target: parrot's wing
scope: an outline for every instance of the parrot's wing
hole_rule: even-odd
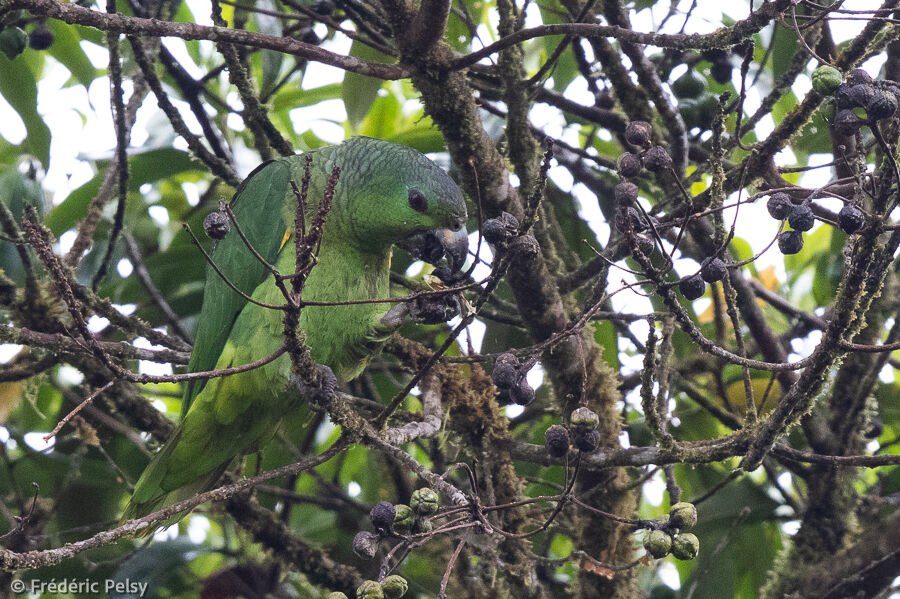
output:
[[[282,216],[286,198],[291,192],[291,161],[301,159],[296,156],[267,162],[256,168],[239,186],[232,201],[231,206],[242,231],[250,243],[270,264],[274,263],[289,228]],[[208,269],[203,301],[189,367],[190,372],[208,371],[214,368],[238,315],[248,301],[232,290],[211,267]],[[249,296],[267,275],[266,267],[250,252],[236,231],[232,231],[217,244],[211,255],[214,262],[227,279]],[[182,407],[182,418],[186,413],[192,401],[208,382],[204,379],[195,379],[187,382]]]

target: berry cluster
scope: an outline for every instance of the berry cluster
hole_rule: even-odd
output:
[[[492,374],[493,381],[500,392],[499,398],[502,404],[509,402],[520,405],[527,405],[532,402],[535,396],[535,390],[527,383],[526,375],[529,369],[512,353],[506,352],[497,356]]]
[[[836,131],[843,135],[854,135],[863,125],[874,126],[878,121],[894,117],[900,105],[900,84],[893,81],[875,80],[863,69],[853,69],[844,80],[839,70],[829,66],[820,66],[812,75],[813,88],[819,93],[830,97],[829,101],[834,110],[833,123]]]
[[[407,593],[408,589],[408,582],[402,577],[398,575],[390,575],[380,581],[368,580],[364,581],[356,590],[356,599],[399,599]],[[344,593],[338,592],[333,592],[328,595],[326,599],[348,599]]]
[[[697,521],[697,511],[693,504],[686,502],[679,502],[672,506],[669,513],[658,520],[658,528],[648,531],[643,541],[643,546],[650,556],[657,559],[662,558],[671,553],[677,560],[692,560],[699,554],[699,540],[694,534],[682,532],[693,527]]]
[[[18,18],[19,12],[13,11],[0,20],[0,52],[4,53],[12,61],[28,47],[39,51],[46,50],[54,43],[54,35],[43,19],[37,20],[29,33],[23,29],[28,26],[29,20]]]
[[[545,431],[545,447],[550,457],[561,458],[568,454],[571,442],[580,452],[589,453],[596,451],[599,446],[601,438],[600,433],[596,430],[599,424],[599,416],[593,411],[586,407],[580,407],[572,412],[568,428],[561,425],[552,425]]]
[[[709,129],[718,104],[718,96],[714,93],[709,91],[707,81],[705,77],[690,67],[687,72],[676,79],[670,84],[673,93],[678,100],[678,109],[688,129],[699,128],[703,130]],[[731,57],[729,53],[723,50],[716,49],[704,52],[702,58],[710,62],[710,74],[717,83],[726,84],[731,81],[733,68]]]
[[[367,559],[373,559],[377,553],[380,542],[383,538],[397,535],[429,533],[432,527],[427,517],[437,512],[440,506],[440,498],[437,492],[430,488],[423,488],[412,492],[409,505],[401,504],[392,504],[386,501],[378,502],[370,511],[370,520],[377,533],[361,531],[356,534],[352,543],[353,551],[360,557]]]
[[[723,280],[727,273],[727,265],[722,259],[717,256],[713,256],[705,259],[701,264],[700,272],[694,275],[682,279],[679,283],[679,290],[685,298],[692,301],[701,297],[705,292],[706,284]]]

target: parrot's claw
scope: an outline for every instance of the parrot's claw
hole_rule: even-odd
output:
[[[454,294],[445,294],[443,295],[432,295],[417,298],[410,303],[409,310],[410,314],[415,321],[424,324],[433,324],[444,323],[459,315],[461,311],[460,303],[458,297]]]
[[[321,364],[317,364],[311,381],[304,381],[296,375],[292,375],[291,379],[291,383],[310,403],[318,405],[326,405],[335,393],[337,386],[337,377],[329,366]]]

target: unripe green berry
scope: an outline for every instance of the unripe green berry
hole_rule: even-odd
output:
[[[842,82],[842,75],[839,70],[827,65],[824,65],[817,68],[812,75],[812,85],[814,90],[822,95],[830,95],[834,93]]]
[[[430,488],[422,488],[413,492],[410,501],[410,507],[417,516],[428,515],[436,513],[440,506],[440,498],[437,492]]]
[[[24,30],[15,26],[9,26],[0,31],[0,50],[11,60],[15,59],[18,55],[22,53],[26,47],[28,42],[28,37]]]
[[[376,581],[366,580],[356,589],[356,599],[385,599],[385,595],[382,588],[381,584]]]
[[[654,530],[648,532],[644,539],[643,544],[644,549],[653,557],[657,559],[663,558],[669,553],[672,548],[673,542],[672,537],[664,531],[660,530]]]
[[[398,575],[390,575],[380,582],[386,599],[399,599],[407,593],[408,589],[408,582],[402,577]]]
[[[698,98],[707,88],[707,81],[703,76],[692,69],[688,69],[688,71],[671,83],[672,92],[678,98]]]
[[[570,416],[570,428],[574,434],[590,432],[596,429],[599,424],[599,417],[596,412],[585,406],[582,406],[573,411]]]
[[[346,595],[344,593],[340,592],[332,592],[327,595],[326,599],[348,599]]]
[[[678,502],[672,506],[669,513],[671,526],[680,529],[690,529],[697,523],[697,511],[694,505],[688,502]]]
[[[415,521],[415,515],[412,509],[408,505],[400,504],[394,505],[395,513],[393,524],[394,530],[399,533],[406,533],[410,531]]]
[[[693,533],[680,533],[673,539],[671,550],[673,556],[680,560],[692,560],[699,554],[699,540]]]

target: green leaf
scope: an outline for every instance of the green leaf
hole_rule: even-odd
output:
[[[34,74],[22,56],[15,60],[10,60],[0,53],[0,93],[19,115],[25,125],[27,132],[27,136],[22,145],[26,150],[40,160],[46,168],[49,164],[49,153],[51,133],[37,109],[37,88]]]
[[[78,27],[67,25],[59,21],[49,20],[47,24],[54,36],[54,41],[48,50],[49,54],[65,66],[76,80],[87,88],[97,76],[97,71],[80,46],[81,39],[78,34],[83,30]]]
[[[336,83],[305,90],[297,88],[285,88],[277,93],[274,97],[272,103],[272,109],[277,112],[294,108],[313,105],[326,100],[335,99],[341,97],[343,85]]]
[[[281,52],[269,50],[260,50],[262,74],[260,85],[260,95],[266,97],[272,92],[279,79],[284,56]],[[281,37],[283,33],[281,19],[264,13],[256,13],[255,17],[257,28],[260,33]],[[256,8],[268,11],[278,11],[278,5],[272,0],[256,0]]]
[[[345,72],[342,90],[342,94],[350,125],[353,130],[358,128],[374,103],[378,92],[383,84],[383,80],[350,72]],[[354,41],[351,48],[350,55],[362,59],[379,62],[392,62],[393,59],[361,43]]]
[[[204,167],[196,161],[186,152],[172,148],[160,148],[142,152],[129,158],[129,189],[134,192],[145,183],[157,181],[182,172],[193,170],[205,171]],[[83,185],[75,190],[58,206],[51,211],[46,222],[51,231],[57,236],[74,226],[86,213],[91,201],[98,193],[108,160],[98,161],[99,174]]]

